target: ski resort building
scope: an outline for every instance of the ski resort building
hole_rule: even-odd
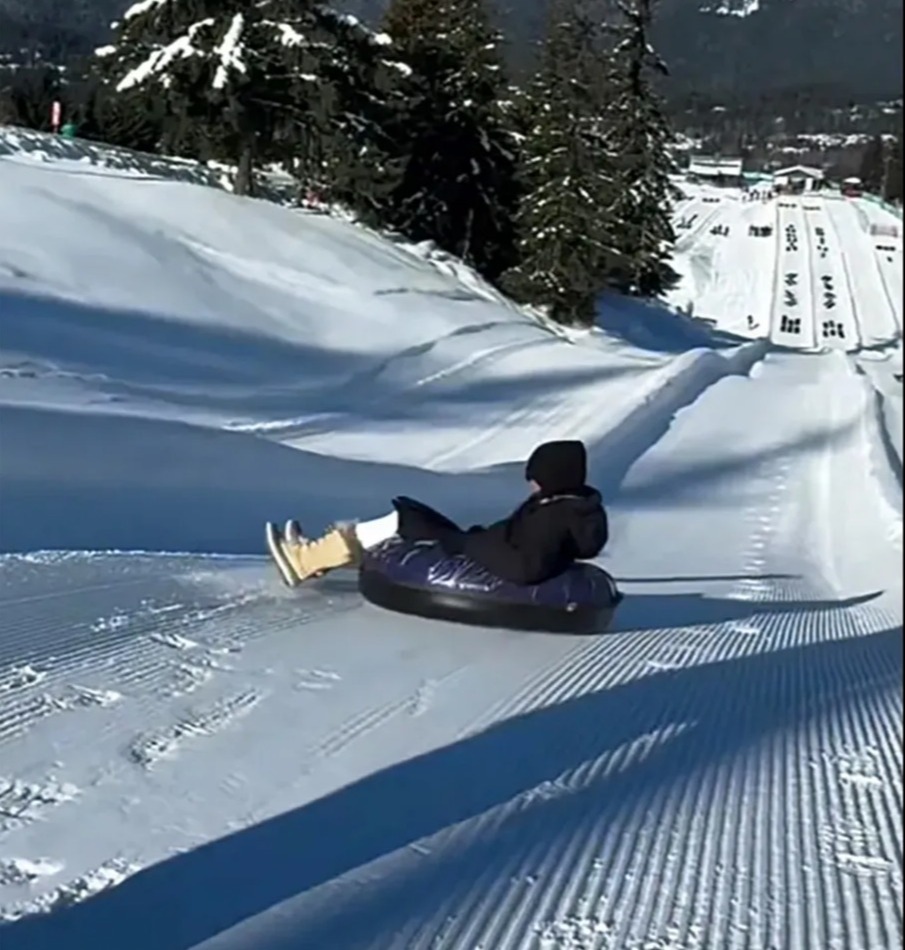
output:
[[[787,193],[801,193],[816,190],[823,187],[825,174],[821,169],[799,165],[776,170],[773,174],[773,185],[778,192]]]
[[[741,187],[743,183],[743,159],[718,156],[692,156],[686,173],[687,181],[695,183],[704,183],[724,187]]]

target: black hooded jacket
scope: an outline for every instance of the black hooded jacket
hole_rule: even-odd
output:
[[[399,515],[399,534],[410,541],[435,540],[450,554],[464,554],[496,576],[519,585],[537,584],[563,573],[577,560],[593,558],[599,554],[608,540],[608,522],[600,493],[586,484],[587,462],[585,446],[577,440],[542,443],[532,454],[526,466],[525,476],[541,486],[507,518],[487,526],[476,526],[464,531],[443,515],[420,502],[404,496],[393,500]]]
[[[608,522],[600,493],[588,485],[569,493],[536,492],[507,518],[486,527],[474,527],[465,532],[460,551],[500,578],[521,585],[537,584],[563,573],[577,560],[593,558],[599,554],[608,540]]]

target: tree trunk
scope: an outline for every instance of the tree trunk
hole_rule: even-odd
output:
[[[251,135],[247,135],[243,141],[238,163],[234,194],[245,196],[251,196],[254,191],[254,150],[253,139]]]

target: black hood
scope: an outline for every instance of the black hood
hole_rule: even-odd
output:
[[[535,481],[545,495],[551,495],[577,492],[584,487],[587,477],[587,454],[584,444],[576,439],[543,443],[534,450],[528,460],[525,471],[526,479]]]

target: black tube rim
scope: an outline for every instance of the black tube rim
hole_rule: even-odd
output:
[[[618,601],[606,607],[575,605],[567,609],[538,604],[502,602],[486,597],[467,595],[441,589],[428,589],[405,584],[390,579],[380,572],[363,567],[359,573],[359,589],[365,599],[376,606],[397,613],[474,626],[535,632],[581,635],[591,635],[603,633],[609,629]]]

